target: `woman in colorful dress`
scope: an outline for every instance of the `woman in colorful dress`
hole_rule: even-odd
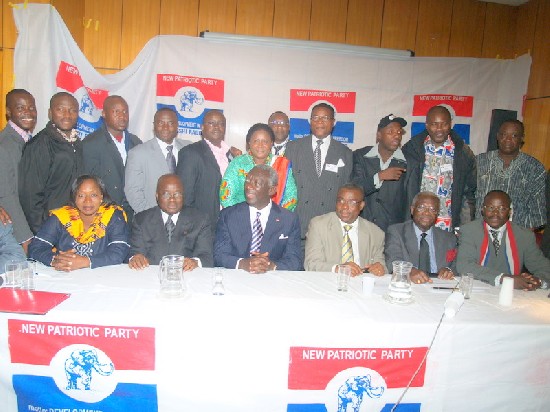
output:
[[[90,175],[82,175],[73,182],[70,193],[71,200],[69,205],[50,211],[50,215],[33,239],[29,247],[29,256],[34,259],[61,271],[70,271],[83,268],[93,268],[122,263],[128,254],[129,248],[128,238],[129,233],[125,214],[120,206],[113,204],[100,178]]]
[[[246,137],[246,142],[248,153],[237,157],[230,163],[223,177],[220,188],[220,204],[225,208],[245,201],[244,184],[248,172],[256,165],[265,164],[269,165],[276,170],[279,178],[276,194],[272,197],[272,201],[284,208],[293,211],[297,204],[297,189],[290,162],[286,157],[272,155],[271,150],[275,140],[275,136],[271,128],[267,124],[259,123],[252,126],[249,130]]]

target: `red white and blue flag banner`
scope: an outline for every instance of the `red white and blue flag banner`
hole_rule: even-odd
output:
[[[158,408],[157,395],[157,386],[153,378],[155,369],[155,329],[148,327],[75,324],[30,321],[10,319],[8,323],[10,357],[13,387],[17,398],[18,411],[128,411],[156,412]]]
[[[434,105],[443,104],[451,110],[455,130],[469,143],[476,154],[486,150],[493,109],[515,110],[521,119],[524,96],[527,90],[531,59],[527,54],[513,60],[495,59],[410,57],[405,59],[360,56],[320,50],[277,47],[262,45],[221,43],[203,38],[164,35],[152,38],[128,67],[114,75],[103,75],[97,72],[78,47],[57,11],[48,4],[30,4],[25,8],[12,9],[19,34],[14,55],[15,87],[28,89],[36,98],[38,113],[37,132],[46,124],[49,98],[58,91],[65,90],[74,94],[80,105],[79,131],[81,138],[99,126],[103,100],[108,95],[121,95],[128,102],[130,110],[129,130],[145,141],[153,137],[152,126],[154,113],[159,107],[170,106],[178,112],[179,137],[195,141],[200,139],[200,124],[206,112],[212,109],[222,109],[227,119],[226,142],[244,150],[246,133],[251,125],[260,122],[265,123],[272,112],[280,110],[286,112],[291,121],[291,138],[299,138],[308,133],[311,108],[322,101],[331,104],[336,108],[336,124],[332,136],[354,149],[375,143],[377,126],[380,119],[392,113],[408,120],[404,141],[424,128],[426,111]]]
[[[415,391],[424,386],[425,364],[420,367],[427,351],[427,347],[387,348],[332,348],[310,347],[290,347],[290,354],[288,380],[289,398],[293,400],[288,403],[287,412],[328,412],[377,411],[390,412],[407,386],[411,382],[407,398],[396,407],[396,411],[417,412],[421,410],[420,396],[415,395]]]

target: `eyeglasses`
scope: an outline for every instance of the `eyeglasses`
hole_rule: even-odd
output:
[[[350,207],[354,207],[359,205],[362,201],[363,200],[359,200],[351,199],[347,200],[342,198],[337,198],[336,200],[337,204],[342,205],[346,205]]]
[[[214,127],[218,126],[220,127],[224,127],[226,126],[226,122],[220,121],[208,121],[204,123],[204,124],[210,127]]]
[[[269,124],[275,126],[284,126],[289,125],[289,123],[284,121],[270,121]]]
[[[434,214],[438,213],[438,211],[436,208],[429,206],[423,205],[419,205],[415,207],[416,210],[420,212],[428,212]]]
[[[154,122],[154,125],[160,128],[165,126],[172,127],[176,126],[178,124],[177,122],[169,121],[158,121]]]
[[[489,206],[485,205],[484,204],[483,209],[491,213],[495,212],[502,213],[506,212],[506,211],[510,210],[510,207],[498,206]]]
[[[160,197],[164,200],[169,200],[173,198],[174,200],[178,200],[183,198],[183,193],[181,192],[175,192],[171,193],[169,192],[165,192],[160,195]]]
[[[333,117],[325,116],[321,116],[315,115],[310,117],[310,120],[315,122],[319,121],[323,122],[327,122],[334,119]]]

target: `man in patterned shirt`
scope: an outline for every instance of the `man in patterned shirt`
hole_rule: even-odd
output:
[[[473,219],[475,210],[476,168],[475,157],[472,151],[459,135],[451,129],[452,125],[451,115],[447,108],[440,106],[434,106],[428,111],[426,119],[426,130],[414,136],[403,146],[402,150],[407,162],[407,172],[409,179],[407,186],[407,199],[410,206],[415,195],[422,191],[428,191],[437,195],[440,200],[440,211],[435,226],[447,231],[451,231],[463,224]]]
[[[533,157],[520,151],[524,141],[524,127],[522,122],[518,120],[508,120],[501,125],[497,134],[498,150],[491,151],[477,155],[476,160],[478,172],[477,179],[476,210],[476,218],[481,218],[481,208],[485,195],[493,190],[501,190],[507,193],[511,197],[513,208],[512,221],[528,229],[535,229],[545,224],[546,220],[546,212],[545,189],[546,171],[542,163]]]

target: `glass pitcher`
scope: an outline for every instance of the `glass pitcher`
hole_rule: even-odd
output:
[[[160,292],[162,297],[175,298],[182,297],[185,292],[184,265],[184,257],[179,255],[169,255],[162,258],[159,265],[159,270]]]
[[[385,299],[391,303],[402,304],[409,304],[414,301],[411,287],[410,274],[412,267],[412,263],[404,261],[394,261],[392,264],[393,268],[393,272],[389,286],[388,292],[384,296]]]

